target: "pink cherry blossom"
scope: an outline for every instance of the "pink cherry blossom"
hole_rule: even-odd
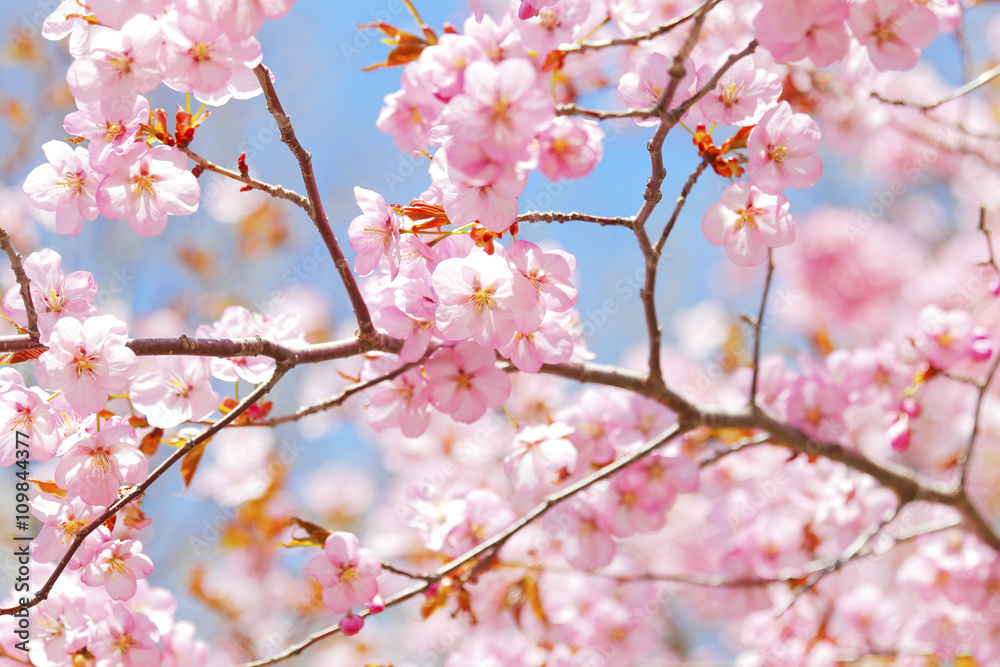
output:
[[[170,428],[187,421],[197,421],[206,418],[214,412],[219,402],[219,395],[211,387],[210,380],[209,361],[203,357],[179,356],[157,357],[157,372],[145,374],[132,381],[129,394],[132,404],[147,417],[148,424],[162,428]]]
[[[96,661],[94,667],[158,667],[160,663],[160,653],[156,645],[159,635],[157,628],[145,614],[129,611],[121,602],[112,605],[94,631],[93,637],[88,646]]]
[[[129,600],[135,595],[137,587],[136,581],[144,578],[153,571],[153,562],[142,553],[142,544],[134,540],[113,540],[109,539],[98,548],[93,562],[84,568],[81,578],[84,583],[90,586],[104,586],[109,596],[115,600]]]
[[[310,559],[305,568],[305,573],[318,581],[323,588],[322,595],[325,606],[335,613],[348,612],[354,604],[363,605],[373,600],[378,593],[378,583],[376,579],[382,570],[381,562],[376,554],[369,549],[360,547],[359,541],[354,534],[346,532],[333,532],[326,539],[322,554]]]
[[[518,9],[518,18],[523,21],[536,16],[541,8],[556,4],[560,0],[522,0]]]
[[[232,38],[217,21],[203,19],[187,13],[174,11],[167,14],[163,20],[164,28],[164,83],[175,90],[192,93],[199,99],[214,104],[221,104],[229,99],[228,85],[238,73],[245,73],[260,63],[262,56],[260,43],[252,36],[240,39]],[[258,83],[257,92],[261,92]]]
[[[501,161],[521,159],[532,137],[554,117],[552,97],[536,84],[536,70],[527,59],[512,58],[498,64],[485,60],[473,61],[465,71],[464,92],[450,100],[443,113],[443,120],[462,145],[475,144],[490,158]]]
[[[822,161],[813,153],[821,137],[817,123],[805,114],[793,112],[789,104],[783,101],[764,113],[747,140],[748,161],[747,174],[752,184],[767,194],[777,194],[786,188],[803,188],[812,186],[818,181],[822,173]]]
[[[577,291],[570,278],[576,267],[576,259],[572,254],[556,249],[544,251],[538,246],[527,241],[516,241],[507,251],[506,258],[510,265],[533,285],[539,298],[550,311],[564,312],[576,304],[578,296]]]
[[[460,422],[471,423],[482,417],[488,407],[498,407],[510,396],[511,384],[507,374],[496,367],[495,353],[470,341],[458,343],[454,348],[442,348],[435,352],[423,367],[428,381],[431,400],[435,407]]]
[[[229,306],[224,310],[220,319],[211,326],[205,325],[199,326],[196,331],[196,336],[202,338],[225,338],[234,339],[259,337],[288,345],[297,345],[302,343],[304,334],[299,325],[300,317],[296,314],[283,314],[269,319],[258,313],[254,313],[241,306]],[[235,382],[241,379],[254,384],[265,381],[270,375],[274,367],[274,359],[264,356],[255,357],[213,358],[209,361],[212,376],[227,382]]]
[[[842,59],[847,55],[850,42],[845,25],[848,15],[848,2],[844,0],[821,0],[805,3],[794,0],[766,0],[753,22],[759,42],[770,51],[776,61],[784,63],[797,61],[807,57],[817,66],[826,67]]]
[[[557,422],[549,425],[525,426],[515,437],[513,445],[514,450],[504,458],[504,471],[519,495],[533,495],[543,484],[573,473],[577,459],[577,449],[567,437],[573,432],[573,428],[563,423]]]
[[[390,277],[395,279],[399,272],[400,258],[400,217],[393,211],[389,210],[382,196],[372,191],[355,186],[354,192],[356,201],[363,213],[351,222],[348,232],[351,247],[358,252],[354,267],[358,275],[365,276],[375,270],[383,256],[388,260]]]
[[[28,256],[23,262],[24,270],[31,283],[31,298],[36,310],[40,341],[47,344],[56,322],[65,317],[73,317],[81,321],[97,313],[92,304],[98,292],[93,275],[85,271],[76,271],[64,276],[61,267],[62,258],[53,250],[45,248]],[[9,289],[3,298],[3,311],[6,316],[23,328],[27,327],[27,316],[18,285]]]
[[[186,621],[178,621],[172,625],[168,634],[162,637],[163,650],[161,667],[207,667],[208,663],[209,648],[206,643],[195,638],[196,628],[193,623]]]
[[[48,343],[49,349],[40,356],[34,368],[39,386],[52,391],[61,391],[74,409],[83,414],[93,414],[102,409],[107,401],[110,393],[123,391],[136,371],[138,363],[135,354],[125,346],[128,337],[125,324],[112,315],[90,317],[83,323],[73,318],[64,318],[57,321]]]
[[[18,457],[18,436],[20,432],[22,443],[26,435],[30,445],[27,451],[28,458],[41,462],[51,459],[55,454],[60,444],[58,433],[55,429],[53,416],[41,390],[36,387],[28,388],[22,385],[17,377],[18,382],[6,382],[0,376],[0,468],[12,465]]]
[[[769,71],[755,66],[752,59],[745,58],[736,62],[719,80],[714,90],[699,101],[699,108],[707,120],[720,125],[751,125],[756,123],[769,107],[773,106],[777,101],[782,89],[780,79]],[[717,70],[718,66],[706,65],[698,71],[698,85],[702,86]]]
[[[433,286],[440,299],[436,314],[437,327],[446,338],[457,341],[471,338],[483,347],[496,348],[507,344],[512,339],[515,329],[515,321],[531,312],[537,305],[536,293],[530,282],[519,273],[513,271],[506,260],[498,256],[477,252],[464,259],[456,257],[444,260],[434,269]]]
[[[934,13],[923,4],[909,0],[860,0],[850,5],[850,26],[857,40],[867,48],[868,54],[876,68],[882,71],[907,70],[913,67],[919,58],[921,49],[929,45],[938,32],[938,20]]]
[[[130,146],[121,153],[108,155],[107,166],[108,173],[97,193],[97,201],[102,214],[113,220],[126,219],[135,231],[143,236],[158,235],[165,229],[169,215],[189,215],[197,210],[200,197],[200,187],[194,175],[186,170],[187,156],[175,148],[163,145],[150,147],[140,142]]]
[[[589,502],[580,502],[571,511],[556,517],[565,535],[562,545],[562,553],[569,565],[580,570],[596,569],[608,565],[615,556],[616,546],[611,534],[606,513]],[[594,495],[596,500],[600,493]]]
[[[550,179],[556,181],[566,178],[581,178],[592,172],[603,156],[603,142],[604,133],[597,122],[571,117],[561,116],[553,119],[545,129],[538,135],[539,149],[539,167],[542,173]]]
[[[510,360],[519,370],[529,373],[537,373],[544,364],[556,364],[568,361],[572,356],[574,349],[573,340],[564,323],[557,315],[547,314],[545,320],[535,329],[529,333],[516,332],[508,345],[497,348],[498,352]]]
[[[87,53],[74,61],[67,72],[67,82],[75,98],[80,102],[121,101],[132,102],[136,96],[157,87],[162,79],[160,60],[162,39],[161,25],[148,15],[140,14],[128,20],[119,30],[105,29],[94,29],[89,41]]]
[[[462,508],[456,512],[455,520],[451,522],[455,524],[448,533],[446,540],[446,553],[456,557],[510,525],[517,517],[501,496],[489,489],[471,489],[462,500]]]
[[[369,424],[378,431],[391,427],[398,427],[406,438],[418,437],[426,430],[430,414],[427,389],[427,383],[419,369],[413,369],[400,376],[390,383],[380,385],[367,404],[366,417]]]
[[[37,563],[45,563],[61,559],[80,531],[88,525],[102,512],[103,508],[95,506],[84,501],[76,490],[69,490],[65,498],[50,498],[43,495],[36,496],[31,502],[32,512],[43,524],[35,540],[35,548],[31,556]],[[106,526],[100,526],[85,538],[69,563],[70,569],[78,569],[90,564],[94,559],[98,547],[111,538],[110,532]]]
[[[992,345],[985,329],[975,325],[970,314],[962,310],[945,311],[934,305],[928,305],[921,310],[919,316],[920,331],[914,339],[915,348],[938,370],[947,370],[959,361],[969,359],[976,361],[988,360],[992,354]]]
[[[28,176],[22,188],[33,205],[44,211],[54,211],[56,215],[56,225],[58,233],[76,236],[82,230],[84,221],[94,221],[99,213],[97,198],[101,177],[91,166],[88,151],[81,147],[72,148],[62,141],[49,141],[42,146],[49,163],[35,168]]]
[[[634,109],[647,109],[658,105],[667,91],[670,80],[669,71],[672,65],[672,59],[657,51],[643,56],[638,60],[635,71],[624,74],[619,81],[618,94],[623,103]],[[668,108],[675,107],[689,96],[689,89],[695,78],[696,69],[690,57],[685,63],[685,74],[680,80],[672,99],[666,101]],[[659,119],[654,117],[646,120],[636,119],[637,124],[647,126],[659,124]]]
[[[710,205],[703,216],[702,229],[706,239],[714,245],[724,246],[728,257],[738,266],[756,266],[766,261],[769,248],[784,246],[794,242],[794,226],[788,210],[789,203],[783,194],[766,194],[748,183],[738,182],[728,186],[717,203]]]
[[[443,103],[430,91],[407,85],[408,79],[404,74],[402,90],[384,96],[384,105],[376,122],[378,129],[393,136],[397,147],[402,151],[411,153],[415,151],[426,150],[429,144],[429,132],[436,123],[444,107]]]
[[[79,110],[68,114],[64,121],[64,131],[90,140],[88,147],[91,167],[102,172],[106,171],[107,158],[112,152],[120,153],[133,143],[141,127],[150,121],[150,107],[148,102],[143,96],[138,96],[132,101],[115,100],[100,102],[78,102]]]
[[[217,23],[234,39],[241,39],[255,35],[261,29],[264,19],[275,20],[284,17],[294,5],[295,0],[182,0],[186,10],[204,19]]]
[[[483,158],[482,149],[477,145],[451,141],[448,149],[442,148],[435,153],[430,169],[430,174],[434,184],[440,189],[445,212],[453,224],[461,226],[478,223],[490,231],[501,233],[507,230],[516,220],[518,208],[518,197],[523,193],[528,180],[519,168],[500,168],[500,164],[486,159],[476,164],[472,177],[467,172],[451,166],[450,151],[455,147]],[[467,162],[464,169],[469,169],[471,164]]]
[[[358,634],[363,629],[364,623],[364,617],[359,616],[349,612],[340,622],[339,626],[342,634],[346,636],[353,636]]]
[[[124,484],[135,484],[144,481],[148,473],[148,460],[136,445],[136,437],[133,428],[123,419],[116,416],[104,422],[98,432],[95,425],[68,438],[64,445],[64,451],[55,472],[55,482],[63,489],[78,489],[83,501],[96,505],[109,506],[116,498],[119,488]]]

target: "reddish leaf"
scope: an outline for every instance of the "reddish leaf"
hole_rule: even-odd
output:
[[[185,491],[189,487],[202,457],[207,442],[196,446],[185,455],[181,464],[181,474],[185,484]]]
[[[307,533],[306,537],[294,537],[287,543],[278,543],[276,547],[284,547],[288,548],[298,546],[319,547],[323,547],[327,538],[331,532],[319,525],[294,517],[285,524],[303,529]]]
[[[43,492],[60,498],[64,498],[67,492],[59,487],[54,481],[43,481],[29,478],[29,481],[33,483]]]
[[[160,443],[163,433],[163,429],[158,427],[153,429],[143,437],[139,447],[140,450],[149,457],[155,454]]]

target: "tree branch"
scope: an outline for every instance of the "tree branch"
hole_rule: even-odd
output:
[[[553,212],[531,211],[519,214],[516,218],[517,222],[527,222],[531,223],[538,222],[563,223],[576,221],[596,223],[601,226],[620,226],[632,228],[635,219],[628,217],[612,217],[598,216],[573,212],[569,213]]]
[[[0,248],[7,254],[11,268],[20,287],[20,294],[25,306],[28,328],[27,338],[37,342],[39,335],[37,323],[37,314],[30,291],[30,281],[23,268],[21,256],[13,246],[11,237],[5,229],[0,228]]]
[[[871,97],[887,104],[918,109],[924,112],[932,110],[944,104],[967,94],[1000,76],[1000,64],[981,74],[961,87],[957,88],[933,103],[924,104],[898,99],[890,99],[884,97],[876,91],[871,91]]]
[[[252,188],[266,193],[273,197],[286,200],[301,208],[309,214],[311,210],[309,200],[302,195],[279,185],[272,185],[241,174],[220,166],[204,158],[186,146],[176,146],[204,170],[225,176]]]
[[[749,393],[749,407],[753,410],[759,409],[756,398],[759,373],[760,351],[762,335],[761,329],[774,269],[772,250],[768,248],[767,270],[757,317],[751,322],[754,334],[754,340],[751,387]]]
[[[127,505],[141,497],[150,486],[171,467],[197,446],[207,441],[219,431],[232,422],[271,390],[284,375],[292,368],[292,364],[283,362],[278,364],[267,382],[259,386],[229,412],[178,449],[152,472],[143,482],[136,485],[86,526],[79,530],[66,552],[44,584],[26,604],[13,607],[0,609],[0,615],[11,615],[35,606],[46,599],[59,577],[68,565],[86,537]]]
[[[359,327],[359,338],[366,342],[373,342],[377,335],[369,312],[351,268],[332,231],[322,203],[311,159],[311,154],[306,150],[297,137],[290,119],[283,109],[270,77],[270,70],[262,64],[258,64],[253,70],[264,92],[267,107],[277,123],[282,141],[289,147],[299,164],[310,206],[308,212],[325,244],[332,258],[350,299]]]

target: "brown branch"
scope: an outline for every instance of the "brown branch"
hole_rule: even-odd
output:
[[[86,526],[79,530],[66,552],[46,581],[30,600],[25,604],[14,607],[0,609],[0,615],[11,615],[35,606],[47,598],[56,582],[86,537],[127,505],[141,497],[150,486],[171,467],[197,446],[205,442],[223,428],[232,422],[271,390],[293,365],[288,363],[279,363],[267,382],[259,386],[229,412],[178,449],[162,463],[142,482],[136,485]]]
[[[0,248],[7,254],[11,268],[20,287],[20,293],[25,307],[28,327],[27,337],[36,342],[39,337],[37,322],[37,314],[30,291],[30,281],[23,267],[21,256],[13,246],[12,240],[6,229],[0,228]]]
[[[993,353],[993,360],[983,381],[978,384],[978,394],[974,414],[973,426],[966,449],[960,456],[958,463],[960,470],[960,477],[958,485],[959,491],[964,494],[967,475],[975,444],[981,428],[981,418],[985,397],[1000,364],[1000,349],[995,349]]]
[[[649,31],[640,33],[627,37],[591,42],[583,42],[575,46],[562,49],[563,53],[567,54],[618,46],[633,46],[660,36],[669,32],[695,17],[700,12],[704,10],[700,7],[683,16],[661,25]],[[705,4],[709,5],[708,10],[721,2],[721,0],[711,0]]]
[[[993,267],[998,276],[1000,276],[1000,267],[997,263],[994,252],[992,240],[992,234],[986,223],[986,208],[981,206],[979,214],[978,229],[984,234],[989,255],[988,264]]]
[[[244,357],[265,356],[280,361],[287,361],[295,364],[314,363],[353,356],[374,350],[391,353],[398,353],[403,341],[378,333],[373,343],[365,343],[355,338],[294,347],[258,337],[241,339],[215,339],[193,338],[183,335],[177,338],[150,338],[129,340],[125,345],[139,356],[163,356],[178,355],[216,357]],[[14,336],[0,337],[0,352],[43,350],[47,348],[25,334]]]
[[[760,353],[762,334],[761,329],[774,269],[772,250],[768,248],[767,270],[759,308],[757,316],[751,323],[754,334],[754,342],[752,366],[752,377],[749,395],[749,407],[754,410],[759,409],[756,399],[759,374]]]
[[[253,70],[264,92],[267,107],[277,123],[282,141],[288,146],[298,162],[309,202],[308,213],[324,242],[332,258],[350,299],[359,326],[359,338],[366,342],[373,342],[378,335],[373,325],[369,311],[348,261],[334,235],[323,207],[310,155],[298,139],[290,119],[283,109],[270,77],[270,70],[262,64],[258,64]]]
[[[204,158],[186,146],[176,146],[197,164],[205,170],[225,176],[252,188],[266,193],[273,197],[289,201],[310,214],[310,201],[302,195],[279,185],[272,185],[220,166]]]
[[[620,226],[632,228],[635,219],[627,217],[612,217],[598,216],[573,212],[569,213],[555,212],[530,211],[517,215],[516,222],[550,222],[561,223],[577,221],[595,223],[601,226]]]
[[[424,575],[415,575],[422,581],[385,600],[384,607],[389,608],[424,592],[433,584],[445,578],[463,566],[487,554],[494,554],[512,537],[526,526],[540,517],[556,505],[650,454],[670,440],[685,432],[687,428],[675,425],[635,452],[607,465],[575,483],[546,497],[544,501],[501,532],[431,573]],[[279,663],[297,655],[312,645],[339,632],[341,627],[337,624],[310,635],[306,639],[267,659],[247,663],[241,667],[262,667]],[[365,610],[357,615],[363,617],[368,616],[370,612]]]
[[[861,534],[837,559],[821,569],[804,584],[794,591],[787,603],[776,613],[775,618],[779,617],[788,611],[801,596],[812,589],[828,576],[838,571],[845,565],[861,555],[862,551],[898,514],[901,509],[911,500],[904,497],[898,505],[886,512],[880,521]]]
[[[1000,76],[1000,65],[997,65],[981,74],[964,85],[954,90],[932,103],[924,104],[898,99],[887,99],[876,91],[872,91],[870,96],[884,103],[892,105],[918,109],[923,112],[932,110],[948,102],[961,97],[986,84]]]

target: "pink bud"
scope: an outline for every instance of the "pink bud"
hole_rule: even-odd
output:
[[[358,634],[364,626],[364,621],[363,617],[356,615],[352,613],[348,613],[340,622],[340,631],[346,636],[352,636]]]
[[[973,331],[973,340],[971,346],[971,358],[975,361],[980,362],[988,360],[992,356],[993,346],[985,329],[981,327],[975,327]]]
[[[367,604],[367,608],[371,614],[379,614],[385,610],[385,603],[381,595],[376,595],[372,601]]]
[[[899,419],[889,426],[887,433],[891,446],[894,451],[901,452],[906,451],[910,445],[912,432],[909,426],[909,416],[902,414]]]
[[[919,417],[922,411],[921,405],[912,397],[905,397],[900,404],[900,411],[907,414],[910,417],[914,418]]]

